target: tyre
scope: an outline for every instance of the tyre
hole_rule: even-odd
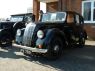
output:
[[[7,47],[12,46],[12,41],[13,39],[11,35],[10,34],[6,40],[6,45],[5,46]]]
[[[7,47],[12,46],[12,42],[0,42],[0,47],[3,48]]]
[[[48,52],[46,54],[46,58],[51,60],[55,60],[61,56],[63,51],[63,44],[61,38],[55,37],[57,38],[53,38],[48,45]]]
[[[79,37],[79,48],[83,48],[85,44],[85,37],[81,37],[80,39]]]
[[[2,48],[12,46],[12,40],[11,36],[7,38],[0,41],[0,47]]]

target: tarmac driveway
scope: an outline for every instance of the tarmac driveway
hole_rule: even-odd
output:
[[[4,49],[0,49],[0,71],[95,71],[95,45],[91,45],[92,43],[92,42],[87,41],[86,45],[87,44],[84,48],[76,48],[66,49],[62,57],[59,59],[55,61],[51,61],[44,59],[46,58],[40,57],[31,57],[31,58],[27,56],[24,56],[20,51],[19,53],[19,49],[15,48],[10,49],[8,50]],[[95,44],[95,41],[93,41],[93,44]]]

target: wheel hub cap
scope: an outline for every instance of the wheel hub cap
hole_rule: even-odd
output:
[[[59,49],[59,45],[55,45],[54,47],[54,51],[58,51]]]

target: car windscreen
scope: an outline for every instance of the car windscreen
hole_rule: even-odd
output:
[[[23,16],[12,16],[10,20],[10,21],[14,22],[18,22],[23,20]]]
[[[61,22],[65,21],[66,17],[66,13],[64,12],[59,12],[55,13],[46,13],[42,15],[42,19],[41,22]]]

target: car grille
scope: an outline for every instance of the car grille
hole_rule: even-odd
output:
[[[32,45],[31,44],[33,33],[36,25],[32,23],[31,23],[26,26],[23,38],[23,45],[28,46]]]

